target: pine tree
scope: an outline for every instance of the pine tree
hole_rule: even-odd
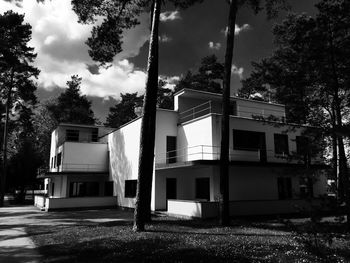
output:
[[[16,117],[12,113],[20,115],[23,111],[30,109],[30,105],[36,104],[36,97],[34,93],[36,86],[33,80],[39,74],[39,70],[32,65],[36,55],[33,48],[27,46],[31,38],[31,26],[28,24],[24,24],[24,15],[20,15],[11,11],[7,11],[2,15],[0,15],[0,83],[2,87],[0,97],[4,103],[3,107],[5,111],[4,118],[2,148],[2,172],[0,180],[0,206],[3,206],[6,183],[7,172],[8,150],[8,140],[10,129],[10,118]]]

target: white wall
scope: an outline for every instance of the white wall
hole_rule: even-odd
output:
[[[237,116],[252,118],[252,115],[260,115],[264,117],[268,117],[272,115],[279,118],[285,118],[285,107],[282,105],[270,104],[268,103],[251,100],[249,100],[237,99]]]
[[[210,147],[203,147],[203,151],[202,150],[202,146],[213,146],[213,136],[212,131],[213,127],[212,118],[211,116],[207,116],[199,119],[195,121],[189,122],[178,126],[178,138],[177,143],[178,155],[184,156],[179,161],[187,161],[199,159],[202,159],[202,152],[207,152],[210,154],[206,154],[207,159],[212,159],[210,153],[216,150]]]
[[[48,211],[58,209],[70,208],[93,207],[105,207],[116,206],[117,202],[116,197],[76,197],[74,198],[46,198],[45,210]]]
[[[62,146],[62,166],[60,171],[108,171],[108,145],[101,143],[95,143],[69,142],[65,142]]]
[[[108,141],[110,165],[110,180],[113,180],[115,183],[114,193],[117,197],[118,203],[119,206],[130,207],[134,207],[134,198],[125,198],[124,195],[125,184],[125,180],[136,180],[138,177],[138,167],[139,149],[140,137],[141,117],[118,130],[108,135]]]

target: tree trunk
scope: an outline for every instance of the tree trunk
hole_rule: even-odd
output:
[[[231,73],[232,63],[234,44],[234,38],[235,26],[237,11],[237,0],[231,0],[230,5],[228,22],[227,31],[227,37],[225,58],[224,67],[223,87],[222,108],[222,124],[221,137],[220,160],[220,220],[222,225],[225,226],[229,225],[230,222],[229,217],[229,118],[230,96],[230,89]]]
[[[10,82],[5,109],[5,121],[4,125],[3,142],[2,148],[3,152],[2,175],[1,173],[0,184],[0,207],[4,207],[4,200],[6,187],[7,167],[7,153],[8,135],[9,117],[9,113],[11,105],[12,88],[13,84],[14,73],[13,69],[12,69]]]
[[[329,26],[329,35],[330,53],[329,51],[331,69],[333,81],[333,100],[335,112],[336,120],[337,137],[339,158],[339,176],[340,182],[344,192],[345,206],[346,204],[345,211],[347,218],[347,226],[350,231],[350,186],[346,155],[345,152],[343,138],[339,131],[343,128],[342,120],[341,103],[341,99],[339,98],[340,86],[335,56],[333,33],[330,23]]]
[[[337,146],[338,148],[337,137],[335,130],[337,125],[336,124],[336,114],[335,110],[334,103],[332,103],[332,117],[331,115],[332,121],[332,130],[333,128],[332,135],[332,175],[335,181],[336,191],[336,196],[337,200],[341,197],[343,192],[340,188],[342,185],[343,184],[339,183],[340,179],[338,173],[338,153]]]
[[[145,221],[149,219],[150,211],[150,207],[154,161],[155,128],[157,98],[158,80],[158,33],[161,4],[161,0],[154,0],[154,4],[152,24],[151,34],[149,47],[148,66],[148,73],[143,108],[143,115],[141,125],[139,162],[138,171],[138,178],[133,230],[136,231],[144,231]]]

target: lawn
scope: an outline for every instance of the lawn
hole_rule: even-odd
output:
[[[94,222],[81,220],[76,224],[60,224],[56,226],[37,225],[28,227],[28,232],[44,257],[44,262],[199,262],[350,262],[350,236],[344,232],[344,226],[338,223],[323,223],[317,226],[319,234],[313,236],[312,231],[314,226],[304,221],[293,222],[284,220],[262,220],[258,221],[246,220],[233,220],[231,227],[219,227],[216,221],[181,220],[167,217],[155,217],[147,227],[147,232],[135,233],[131,231],[132,225],[131,221],[124,221],[116,220],[104,222]]]

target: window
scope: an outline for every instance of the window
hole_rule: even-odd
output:
[[[237,116],[235,115],[237,115],[237,106],[236,101],[230,101],[229,115]]]
[[[300,197],[301,198],[312,198],[313,196],[313,183],[312,178],[306,177],[302,177],[299,179]]]
[[[233,148],[236,150],[257,151],[257,150],[265,148],[265,133],[261,132],[257,132],[241,130],[233,130]]]
[[[289,199],[293,198],[292,197],[292,189],[291,178],[289,177],[279,177],[278,180],[278,196],[280,200]]]
[[[49,167],[53,168],[54,162],[54,157],[52,157],[51,160],[51,166]]]
[[[54,168],[56,168],[56,158],[58,157],[54,156]]]
[[[98,129],[94,129],[92,132],[91,142],[92,141],[93,142],[97,142],[98,140]]]
[[[136,197],[137,181],[138,180],[125,180],[125,197],[129,198],[133,198]]]
[[[69,196],[72,197],[77,197],[94,196],[98,196],[99,194],[99,183],[97,182],[72,182],[70,183]]]
[[[67,129],[66,132],[66,141],[79,141],[79,130],[77,130]]]
[[[277,154],[289,154],[288,137],[288,135],[284,134],[274,134],[275,152]]]
[[[196,199],[201,199],[210,200],[210,178],[196,178]]]
[[[166,139],[166,152],[167,150],[166,157],[166,163],[176,163],[176,154],[177,156],[176,148],[176,136],[167,136]]]
[[[113,194],[114,182],[112,181],[107,181],[109,182],[105,182],[104,195],[107,196],[113,196]]]
[[[55,185],[53,182],[51,185],[51,196],[54,196]]]
[[[57,158],[57,166],[58,168],[61,164],[62,160],[62,153],[58,153]]]
[[[303,155],[307,154],[308,150],[308,138],[303,136],[296,136],[296,150],[298,155]]]

